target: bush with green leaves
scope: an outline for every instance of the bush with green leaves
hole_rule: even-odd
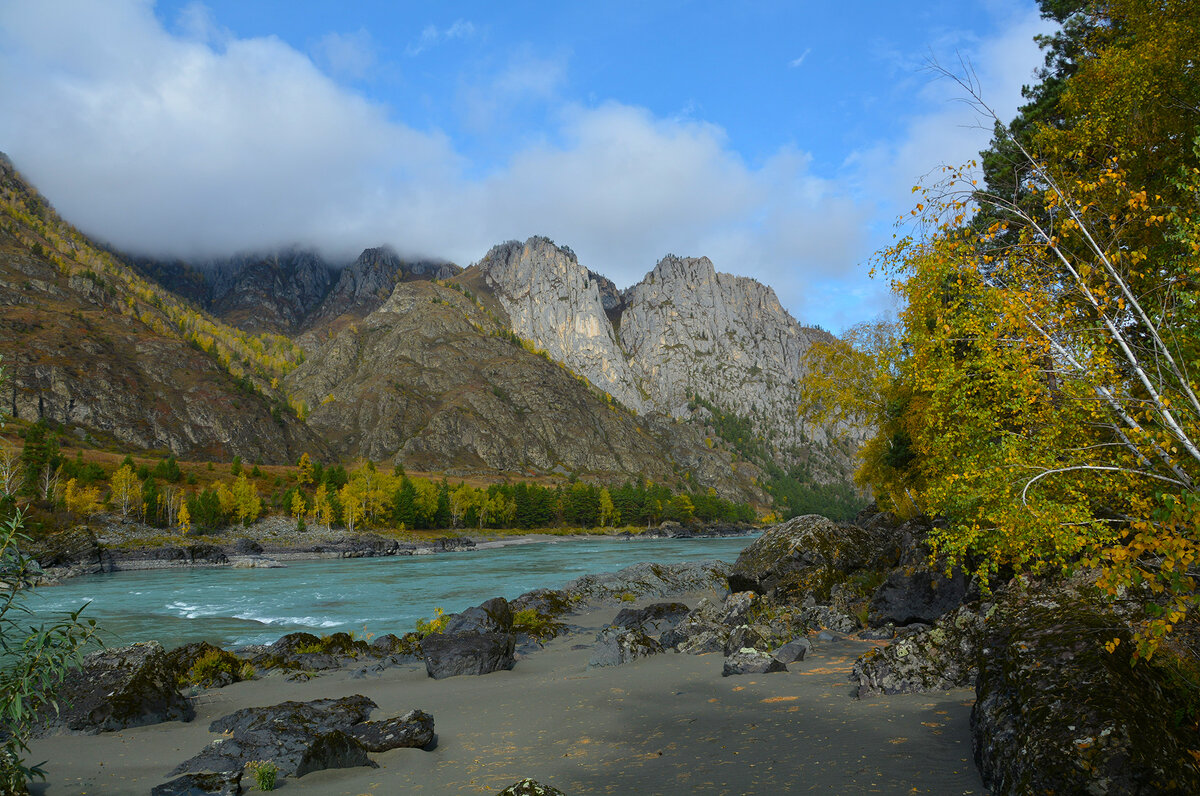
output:
[[[23,516],[19,510],[0,522],[0,728],[0,793],[24,793],[26,782],[34,778],[46,778],[42,763],[27,765],[24,757],[28,750],[27,742],[39,713],[58,710],[57,690],[69,670],[80,663],[82,650],[96,635],[95,621],[80,618],[83,608],[50,622],[36,621],[25,602],[40,571],[36,561],[20,552],[20,545],[30,541],[22,532]]]
[[[256,789],[263,791],[273,791],[275,787],[276,781],[278,774],[278,767],[274,762],[268,761],[254,761],[247,764],[247,768],[254,778]]]
[[[41,571],[37,562],[20,551],[30,540],[23,532],[23,513],[16,504],[16,497],[0,491],[0,794],[25,793],[28,780],[46,777],[41,763],[28,765],[24,759],[29,750],[27,743],[39,714],[58,710],[57,690],[68,671],[80,663],[82,649],[95,638],[97,630],[94,620],[81,620],[83,607],[52,622],[38,621],[25,603]],[[0,388],[4,383],[4,370],[0,366]],[[0,410],[0,429],[5,422]]]

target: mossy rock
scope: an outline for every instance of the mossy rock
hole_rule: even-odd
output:
[[[729,575],[730,588],[734,591],[752,590],[761,594],[772,594],[787,601],[799,601],[808,595],[827,602],[834,586],[843,583],[853,574],[862,570],[881,571],[897,565],[901,553],[898,540],[885,529],[873,527],[869,529],[846,523],[837,524],[820,515],[805,515],[771,528],[742,552]]]
[[[991,623],[977,683],[977,701],[972,713],[973,741],[976,760],[992,794],[1107,793],[1200,794],[1200,766],[1191,751],[1200,745],[1193,722],[1176,721],[1178,708],[1194,698],[1196,683],[1169,674],[1162,664],[1133,663],[1130,656],[1130,634],[1124,623],[1104,606],[1067,589],[1049,590],[1040,587],[1036,596],[1014,595],[1007,599]],[[1121,638],[1114,652],[1106,651],[1105,642]]]

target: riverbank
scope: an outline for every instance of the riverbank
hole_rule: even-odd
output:
[[[235,526],[204,535],[165,534],[149,526],[119,522],[112,518],[87,526],[81,526],[37,540],[28,552],[43,568],[39,586],[52,586],[82,575],[109,572],[205,567],[276,568],[298,561],[329,559],[428,555],[544,542],[604,538],[618,540],[675,538],[686,539],[747,536],[760,530],[754,526],[725,523],[685,526],[670,522],[650,528],[561,529],[534,532],[498,530],[484,530],[469,532],[375,530],[352,534],[337,528],[310,528],[298,530],[294,521],[273,516],[247,527]]]
[[[518,657],[515,668],[479,677],[429,678],[422,664],[399,665],[362,678],[347,670],[329,672],[307,682],[290,681],[282,673],[203,692],[194,700],[197,716],[190,723],[170,722],[87,737],[59,736],[34,741],[31,756],[49,761],[50,781],[33,787],[34,794],[144,794],[168,778],[167,773],[220,735],[208,732],[209,722],[241,708],[356,694],[365,695],[380,705],[374,716],[393,716],[418,707],[434,716],[437,739],[433,750],[399,749],[371,755],[378,768],[357,767],[319,771],[282,782],[284,792],[323,794],[403,793],[438,794],[489,794],[527,776],[570,793],[687,793],[726,794],[785,793],[979,794],[985,792],[971,759],[969,716],[973,693],[967,690],[855,700],[847,680],[854,658],[878,643],[847,638],[813,642],[808,658],[781,673],[722,678],[722,654],[659,654],[614,667],[588,669],[597,633],[611,622],[618,609],[608,605],[569,616],[570,632]],[[693,606],[700,595],[690,594],[683,600]]]

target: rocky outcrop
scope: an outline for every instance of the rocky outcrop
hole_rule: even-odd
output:
[[[812,438],[804,435],[794,413],[799,402],[799,384],[807,375],[801,360],[811,342],[805,330],[785,311],[771,288],[751,279],[717,272],[709,258],[684,258],[668,254],[640,282],[623,292],[620,337],[634,374],[649,395],[653,406],[677,418],[690,415],[689,395],[698,395],[728,411],[749,419],[781,449],[828,442],[827,435],[818,429]]]
[[[548,238],[534,237],[522,243],[513,241],[493,247],[476,266],[508,314],[513,331],[615,398],[628,408],[641,412],[647,407],[638,383],[619,345],[601,296],[601,281],[580,265],[572,251],[556,246]]]
[[[423,639],[421,644],[428,675],[435,679],[464,675],[481,675],[514,667],[515,638],[512,613],[507,601],[502,598],[494,598],[485,603],[450,617],[442,632],[432,634]]]
[[[294,333],[327,295],[336,275],[336,268],[327,262],[315,251],[300,249],[286,249],[266,254],[246,254],[213,264],[206,268],[210,289],[207,307],[212,313],[229,323],[250,332]]]
[[[819,603],[829,601],[835,587],[846,583],[851,576],[860,572],[886,572],[899,563],[901,551],[896,535],[885,527],[838,524],[818,515],[805,515],[768,529],[740,554],[729,575],[730,586],[734,591],[749,590],[783,600],[798,602],[809,596]]]
[[[512,330],[630,408],[641,413],[659,412],[676,419],[709,420],[708,412],[690,399],[694,396],[747,420],[785,462],[796,463],[801,456],[820,481],[845,480],[861,431],[849,428],[805,428],[795,418],[800,383],[807,375],[801,360],[815,332],[799,325],[781,305],[772,289],[752,279],[717,273],[709,259],[665,256],[641,282],[619,293],[611,282],[580,265],[573,252],[540,237],[495,246],[476,266],[510,317]]]
[[[59,711],[46,710],[39,717],[36,731],[40,736],[61,732],[87,735],[177,720],[190,721],[194,714],[192,706],[178,691],[175,674],[161,645],[156,642],[142,642],[125,647],[103,650],[86,655],[80,668],[70,671],[56,693]]]
[[[753,674],[763,674],[783,672],[787,672],[787,666],[766,652],[752,648],[742,648],[726,656],[723,665],[722,675],[727,676]]]
[[[544,785],[530,778],[526,778],[519,781],[499,792],[496,796],[567,796],[564,792],[551,786]]]
[[[858,697],[880,694],[919,693],[974,686],[979,670],[979,659],[985,626],[986,611],[981,613],[977,608],[963,606],[939,620],[936,626],[904,634],[889,645],[866,653],[855,662],[851,678],[858,683]]]
[[[266,761],[277,765],[279,777],[300,777],[313,771],[359,766],[376,766],[367,755],[367,747],[350,733],[365,721],[377,704],[364,696],[356,695],[337,699],[320,699],[309,702],[286,702],[273,706],[242,709],[212,722],[208,730],[226,736],[211,743],[201,752],[178,766],[171,775],[205,772],[238,772],[250,761]]]
[[[984,646],[972,717],[974,756],[991,793],[1001,796],[1050,793],[1122,794],[1200,794],[1200,768],[1195,755],[1196,729],[1171,719],[1191,699],[1182,680],[1151,662],[1131,662],[1126,623],[1072,588],[1016,585],[999,606]],[[1123,639],[1115,652],[1109,653],[1101,642],[1114,636]]]
[[[660,598],[691,593],[712,592],[725,593],[729,565],[723,561],[711,560],[673,564],[639,563],[612,573],[589,575],[570,581],[561,590],[572,603],[603,604],[623,601],[640,597]]]
[[[664,450],[683,447],[695,450],[705,464],[693,473],[694,482],[714,487],[720,494],[744,500],[760,495],[750,473],[731,467],[729,455],[708,449],[694,430],[675,428],[656,431],[605,399],[561,367],[511,341],[507,327],[488,309],[457,290],[428,282],[398,283],[385,304],[366,318],[341,330],[286,379],[286,385],[312,407],[307,424],[328,439],[341,457],[371,459],[429,471],[459,473],[490,472],[521,473],[577,471],[622,478],[639,473],[658,482],[676,482],[680,475]]]
[[[336,280],[320,304],[303,322],[304,328],[311,329],[345,316],[363,318],[385,303],[397,282],[425,279],[448,279],[458,274],[462,269],[451,263],[433,260],[407,260],[388,247],[366,248],[354,262],[338,271]]]

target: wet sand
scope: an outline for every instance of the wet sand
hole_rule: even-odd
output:
[[[33,789],[36,794],[147,794],[152,787],[169,779],[168,772],[217,737],[206,729],[212,720],[242,707],[362,693],[379,703],[374,720],[421,708],[434,716],[437,739],[433,751],[402,749],[370,755],[380,766],[321,771],[280,782],[277,791],[290,794],[493,794],[527,775],[569,794],[985,794],[971,757],[969,721],[972,690],[856,700],[847,677],[853,662],[871,643],[854,640],[818,643],[808,658],[783,674],[723,677],[720,654],[694,656],[669,652],[622,666],[586,671],[591,649],[571,649],[590,642],[619,609],[605,608],[569,618],[580,631],[551,641],[544,649],[519,659],[514,671],[433,681],[420,666],[402,667],[357,680],[342,670],[299,684],[274,675],[199,694],[195,721],[168,723],[90,737],[60,736],[33,742],[30,761],[47,760],[48,782]]]

